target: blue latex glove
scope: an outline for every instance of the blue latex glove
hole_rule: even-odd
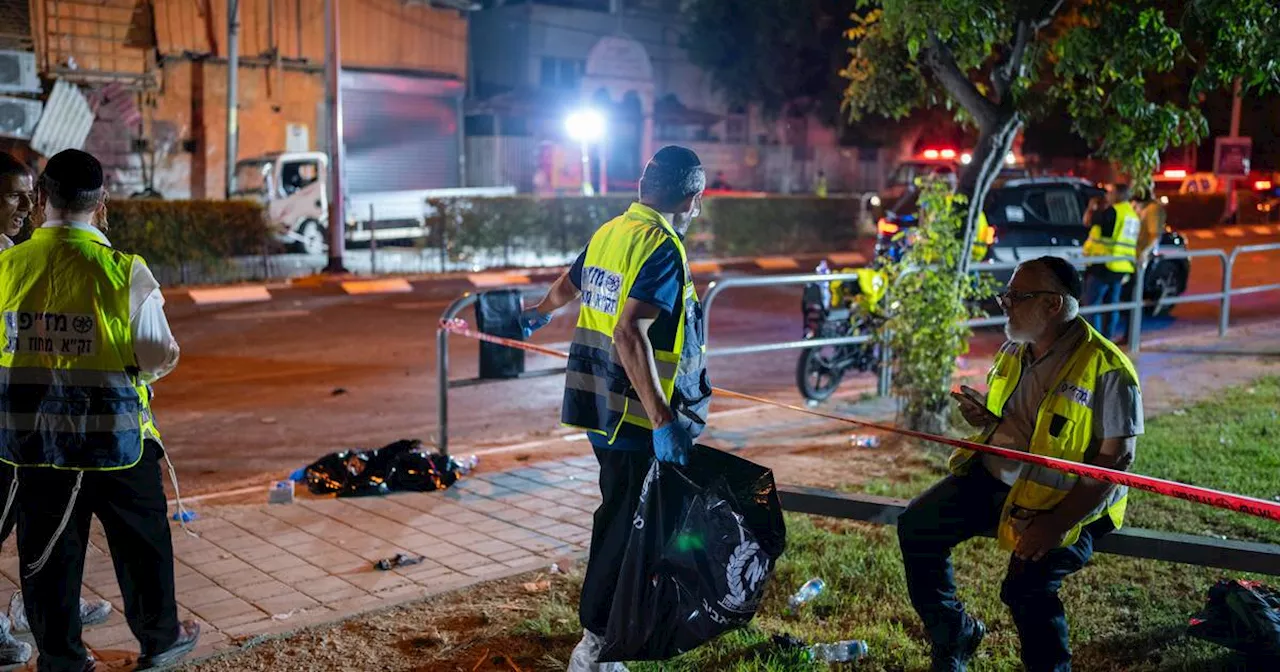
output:
[[[530,308],[521,312],[518,319],[521,327],[524,338],[527,339],[535,332],[550,323],[552,319],[552,314],[543,314],[533,308]]]
[[[688,464],[688,456],[692,446],[692,437],[676,422],[671,422],[653,431],[653,440],[655,457],[660,461],[684,466]]]

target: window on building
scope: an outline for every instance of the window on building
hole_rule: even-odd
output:
[[[566,90],[577,90],[585,68],[585,61],[574,59],[566,59],[550,57],[543,57],[540,66],[540,85],[544,88]]]

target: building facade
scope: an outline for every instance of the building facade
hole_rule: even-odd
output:
[[[469,37],[472,73],[467,108],[468,179],[473,186],[514,185],[523,191],[573,191],[581,180],[579,148],[566,137],[563,123],[572,110],[590,106],[608,118],[604,143],[590,147],[593,183],[599,187],[603,171],[612,190],[633,188],[647,157],[662,144],[680,143],[698,150],[712,177],[719,173],[734,189],[800,193],[811,189],[819,170],[825,172],[834,191],[874,189],[884,171],[879,153],[838,148],[834,131],[807,117],[767,121],[751,108],[732,108],[716,93],[709,74],[692,63],[683,47],[678,0],[488,0],[480,11],[472,13]]]
[[[27,27],[0,33],[7,45],[30,44],[43,79],[77,83],[95,107],[96,115],[85,148],[104,159],[113,192],[127,194],[152,189],[167,198],[220,198],[225,194],[227,101],[228,0],[16,0],[0,0],[0,16],[26,10]],[[461,115],[467,72],[467,18],[447,0],[338,0],[340,12],[343,106],[348,186],[352,192],[460,186],[464,178]],[[238,159],[275,152],[325,149],[325,0],[239,0]]]

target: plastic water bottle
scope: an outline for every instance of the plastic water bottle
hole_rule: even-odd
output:
[[[853,447],[873,449],[879,447],[880,443],[879,437],[874,435],[857,434],[850,436],[850,442]]]
[[[801,606],[813,600],[825,590],[825,582],[820,578],[813,578],[800,587],[798,591],[788,599],[788,603],[789,609],[793,612]]]
[[[809,657],[811,661],[832,662],[845,662],[857,660],[868,655],[868,644],[862,640],[846,640],[834,643],[816,644],[809,647]]]
[[[831,284],[828,282],[820,282],[819,285],[822,297],[824,310],[830,308],[832,299]],[[830,274],[830,267],[824,258],[815,269],[816,274]]]
[[[477,467],[479,460],[477,455],[471,455],[466,457],[458,457],[453,459],[461,475],[466,475],[473,471]]]

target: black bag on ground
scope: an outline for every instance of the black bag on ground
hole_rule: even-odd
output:
[[[303,478],[312,494],[335,494],[339,497],[354,497],[384,495],[394,491],[430,491],[450,486],[457,480],[459,467],[450,457],[423,451],[421,442],[416,440],[401,440],[378,449],[367,451],[348,450],[329,454],[305,468]]]
[[[1280,592],[1258,582],[1239,580],[1221,580],[1209,589],[1206,607],[1191,619],[1188,634],[1244,653],[1260,664],[1264,662],[1280,666]]]
[[[752,620],[769,577],[785,547],[785,525],[772,471],[746,460],[702,445],[693,447],[688,468],[653,462],[646,477],[620,572],[600,661],[663,660],[687,651]]]

